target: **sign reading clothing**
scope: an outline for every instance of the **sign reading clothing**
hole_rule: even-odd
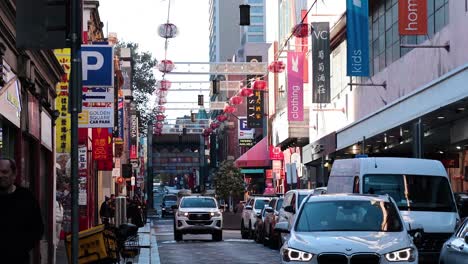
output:
[[[263,96],[263,91],[259,91],[255,90],[253,96],[248,97],[247,102],[247,127],[252,128],[262,128],[263,126],[264,107]]]
[[[346,14],[347,28],[347,76],[369,76],[369,33],[368,18],[369,20],[368,0],[347,0],[346,5],[347,9]]]
[[[114,70],[113,51],[113,47],[109,45],[81,45],[82,71],[82,85],[87,87],[94,86],[104,86],[113,87],[114,83]]]
[[[312,36],[312,73],[313,79],[312,83],[313,87],[313,103],[330,103],[330,53],[329,22],[315,22],[311,24],[314,29]]]
[[[238,121],[239,123],[238,128],[239,126],[238,134],[239,146],[249,146],[249,147],[253,146],[253,141],[254,137],[255,129],[252,129],[247,126],[247,118],[245,117],[239,117]]]
[[[303,88],[303,70],[304,54],[301,52],[288,52],[287,58],[288,82],[287,94],[288,100],[288,121],[304,121],[304,101],[303,97],[304,93]]]

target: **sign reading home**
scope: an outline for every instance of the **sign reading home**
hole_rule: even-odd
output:
[[[399,6],[398,8],[399,14],[399,35],[427,35],[427,0],[401,0],[398,2]]]

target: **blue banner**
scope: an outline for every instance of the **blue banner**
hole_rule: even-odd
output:
[[[347,76],[369,76],[369,27],[368,23],[369,15],[368,0],[347,0],[347,10],[346,14],[347,24]]]

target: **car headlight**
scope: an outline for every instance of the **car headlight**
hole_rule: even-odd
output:
[[[210,215],[212,217],[220,217],[221,215],[221,213],[219,212],[211,212]]]
[[[415,250],[412,248],[407,248],[396,251],[395,251],[385,254],[385,258],[390,262],[407,261],[411,262],[415,260]]]
[[[188,212],[178,211],[177,215],[178,213],[178,216],[183,216],[187,217],[188,216]]]
[[[313,254],[306,252],[290,248],[284,248],[283,250],[282,257],[284,261],[288,262],[292,261],[301,262],[306,262],[310,261],[313,257]]]

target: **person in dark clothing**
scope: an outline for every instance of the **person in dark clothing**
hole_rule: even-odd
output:
[[[110,222],[111,214],[110,199],[109,197],[105,197],[105,200],[101,205],[99,213],[103,224],[109,224]]]
[[[36,245],[42,237],[44,230],[43,222],[39,205],[33,194],[27,189],[14,185],[16,177],[16,165],[14,161],[10,159],[0,157],[0,230],[0,256],[1,262],[6,264],[13,263],[24,264],[29,263],[29,253]]]

